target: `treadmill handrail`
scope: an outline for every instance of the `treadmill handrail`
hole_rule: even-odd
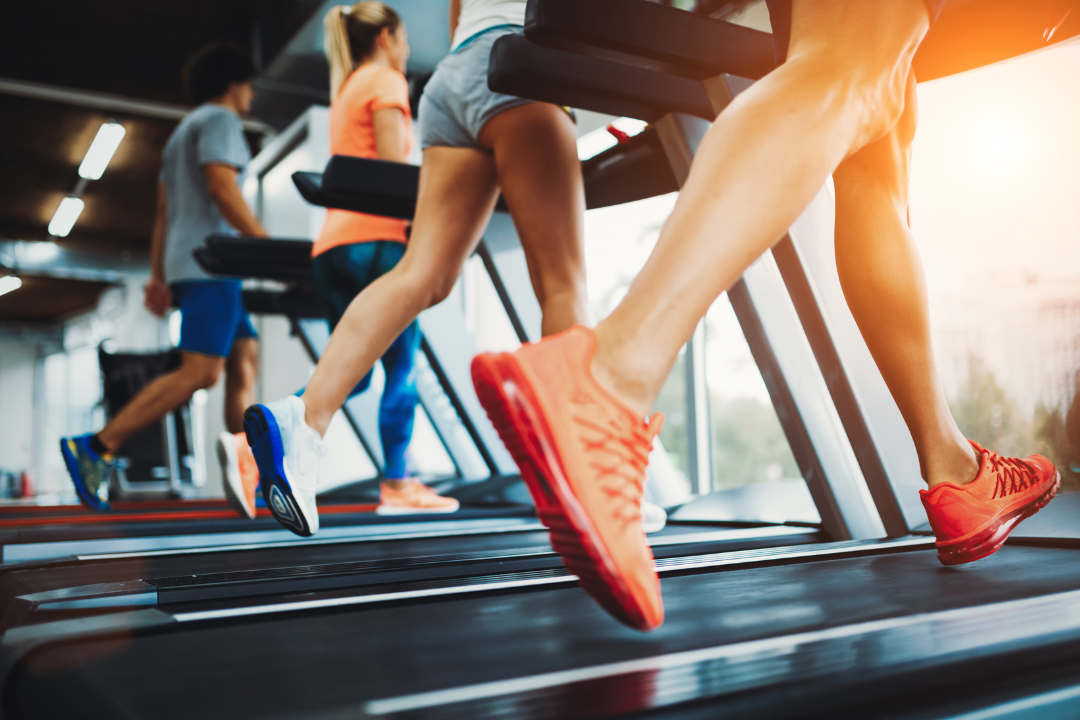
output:
[[[758,80],[775,68],[773,38],[771,34],[645,0],[528,0],[524,35],[535,44],[597,58],[618,59],[687,77],[702,79],[722,74],[730,74]]]
[[[607,59],[586,56],[536,45],[523,36],[510,34],[500,38],[493,44],[488,76],[489,88],[497,92],[615,115],[630,117],[652,122],[671,112],[679,112],[712,121],[716,115],[703,84],[695,80]]]

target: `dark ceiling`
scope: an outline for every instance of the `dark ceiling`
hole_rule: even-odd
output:
[[[0,90],[0,241],[32,241],[52,239],[67,249],[145,256],[148,249],[160,153],[177,120],[144,112],[95,109],[78,97],[43,99]],[[105,93],[133,100],[185,105],[179,72],[187,58],[206,41],[229,40],[251,48],[259,66],[269,63],[323,0],[93,0],[52,0],[46,1],[7,0],[0,3],[0,81],[26,81],[62,91]],[[52,321],[94,306],[103,284],[60,278],[27,278],[22,289],[0,299],[0,322]],[[75,189],[78,168],[100,125],[111,118],[123,124],[127,133],[102,180],[89,183],[84,192],[85,209],[67,239],[48,238],[47,226],[61,200]],[[259,137],[248,135],[256,151]]]

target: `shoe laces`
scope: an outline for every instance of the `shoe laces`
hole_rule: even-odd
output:
[[[663,421],[662,413],[654,413],[647,424],[632,423],[629,428],[620,427],[613,419],[602,425],[579,415],[572,416],[574,421],[588,433],[580,438],[589,456],[589,466],[596,472],[602,491],[615,501],[614,514],[621,523],[641,523],[641,505],[646,469],[654,438],[659,432]]]
[[[996,483],[992,498],[995,499],[1008,496],[1032,487],[1037,484],[1037,473],[1030,463],[1018,458],[1009,458],[1003,457],[991,451],[987,451],[987,457],[992,469],[996,474]]]

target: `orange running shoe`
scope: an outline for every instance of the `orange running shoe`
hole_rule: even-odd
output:
[[[540,519],[549,528],[552,545],[588,594],[619,620],[639,630],[652,630],[664,621],[659,579],[642,527],[641,506],[646,467],[653,440],[662,423],[662,414],[654,414],[648,424],[595,381],[590,370],[596,342],[592,329],[576,327],[535,344],[527,344],[513,354],[481,354],[472,361],[472,375],[479,399],[518,465],[534,499]]]
[[[217,454],[222,467],[222,477],[226,497],[230,505],[240,516],[252,519],[256,517],[256,494],[259,484],[259,470],[244,433],[231,434],[224,432],[219,435],[217,443]]]
[[[945,565],[957,565],[981,559],[999,550],[1011,532],[1021,521],[1035,514],[1054,497],[1060,487],[1060,475],[1048,459],[1037,454],[1024,459],[1005,458],[982,447],[973,441],[969,441],[981,457],[980,468],[975,480],[965,486],[947,482],[919,492],[935,535],[939,561]]]
[[[404,489],[395,489],[384,482],[380,484],[380,503],[376,511],[380,515],[439,513],[451,513],[459,510],[459,501],[453,498],[442,497],[429,487],[416,480],[410,480]]]

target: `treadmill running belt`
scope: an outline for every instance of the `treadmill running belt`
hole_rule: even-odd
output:
[[[164,633],[48,646],[30,655],[3,688],[13,717],[110,715],[134,718],[248,718],[308,716],[337,711],[359,718],[367,701],[716,646],[879,619],[1004,601],[1080,589],[1080,555],[1071,550],[1010,546],[971,567],[943,568],[930,550],[664,578],[668,622],[654,633],[640,634],[613,621],[578,589],[552,589],[286,616],[258,617],[241,623],[174,626]]]

